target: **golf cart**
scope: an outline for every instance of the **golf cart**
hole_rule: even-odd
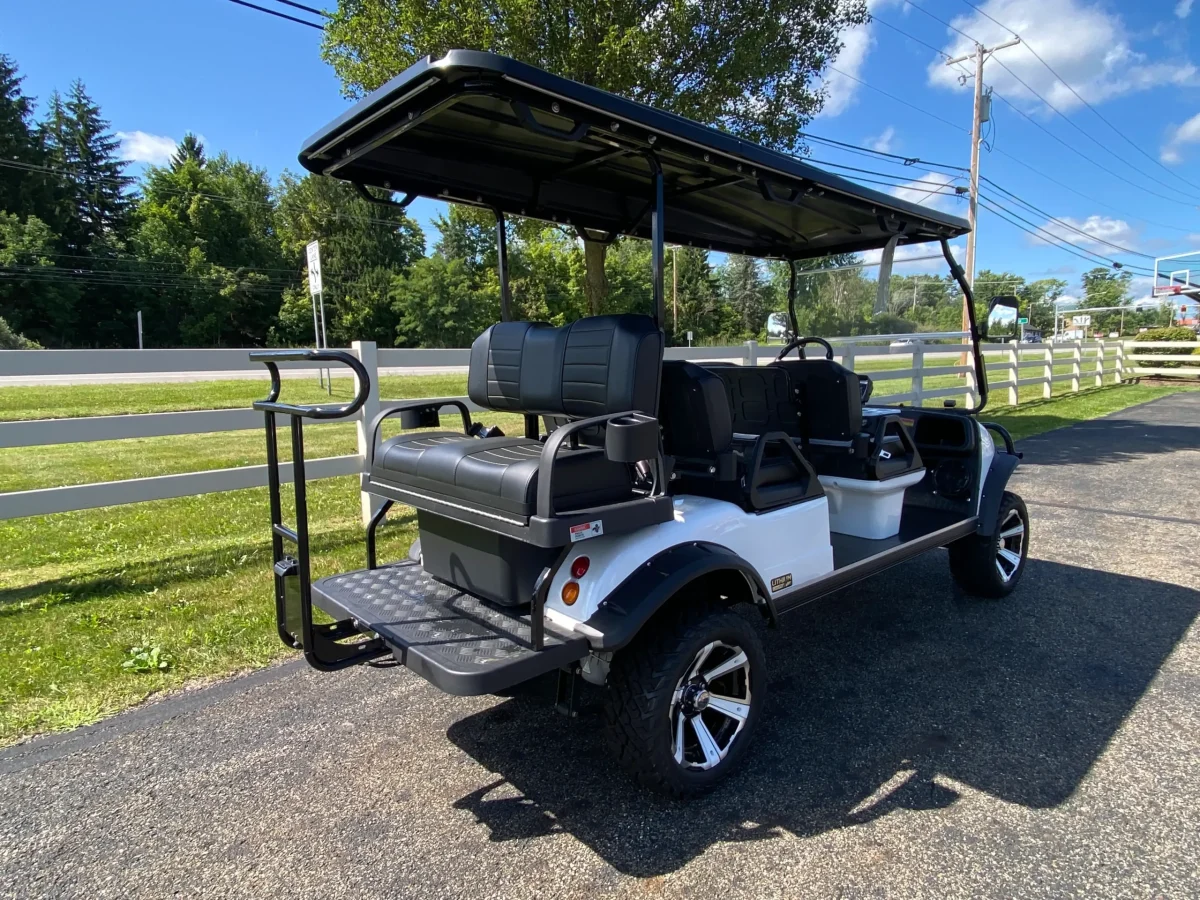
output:
[[[736,605],[758,610],[772,627],[787,612],[926,551],[947,546],[952,576],[971,595],[1002,598],[1020,581],[1027,553],[1027,509],[1005,486],[1019,458],[1003,428],[976,421],[988,393],[976,326],[970,325],[979,409],[870,406],[870,379],[845,369],[823,338],[793,337],[769,365],[698,364],[664,357],[664,242],[792,262],[789,325],[796,336],[795,260],[935,241],[967,297],[971,292],[947,242],[968,230],[963,220],[863,188],[797,160],[692,122],[487,52],[456,51],[416,64],[309,139],[299,158],[307,170],[347,180],[370,200],[403,207],[420,195],[485,208],[496,213],[502,320],[482,333],[471,346],[467,393],[474,409],[520,414],[524,434],[506,435],[477,421],[460,399],[409,402],[384,411],[369,425],[374,438],[361,485],[382,503],[367,529],[365,568],[311,580],[303,447],[304,421],[352,416],[366,402],[369,375],[354,356],[330,349],[252,352],[271,372],[270,394],[254,406],[265,413],[278,631],[320,671],[391,657],[451,695],[497,693],[557,670],[560,706],[569,708],[578,679],[606,686],[608,731],[618,758],[643,785],[679,796],[703,791],[739,767],[764,715],[768,665],[758,633]],[[560,326],[513,320],[507,275],[507,215],[541,218],[602,241],[626,235],[651,241],[653,314],[603,314]],[[346,405],[297,406],[280,400],[279,362],[298,360],[345,364],[357,375],[357,395]],[[394,502],[415,508],[420,536],[408,559],[379,563],[375,532]],[[281,416],[290,423],[296,524],[283,523],[277,429]],[[382,440],[381,425],[398,416],[401,434]],[[461,421],[461,431],[440,428],[445,408]],[[314,606],[334,619],[320,624]]]

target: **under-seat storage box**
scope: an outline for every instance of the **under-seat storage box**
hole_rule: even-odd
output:
[[[905,490],[921,481],[926,471],[921,469],[882,481],[853,479],[836,476],[820,475],[819,479],[828,499],[831,532],[869,539],[882,539],[895,536],[899,532]]]
[[[539,547],[523,541],[425,511],[418,511],[418,521],[420,534],[422,568],[431,576],[475,595],[503,605],[519,605],[531,602],[535,581],[543,568],[553,564],[561,549]]]

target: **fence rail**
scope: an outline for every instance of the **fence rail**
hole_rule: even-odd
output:
[[[972,405],[978,398],[974,367],[966,364],[961,331],[915,336],[908,334],[829,338],[837,359],[849,368],[870,374],[876,385],[873,403],[918,405],[953,398]],[[1070,382],[1070,391],[1159,370],[1128,367],[1131,362],[1160,361],[1160,354],[1127,353],[1125,343],[1097,341],[1065,344],[985,345],[983,349],[993,404],[1020,402],[1020,389],[1041,385],[1043,397],[1051,397],[1056,385]],[[0,493],[0,520],[266,486],[266,466],[250,466]],[[264,427],[262,414],[250,409],[208,410],[0,422],[0,449],[252,430]],[[6,378],[257,372],[242,349],[207,350],[148,350],[6,351],[0,354],[0,387]],[[378,411],[409,402],[380,400],[378,373],[395,368],[465,368],[470,360],[468,349],[422,350],[378,349],[372,342],[355,342],[351,349],[372,376],[370,396],[359,415],[335,422],[355,422],[358,453],[306,461],[308,479],[361,475],[371,439],[366,427]],[[701,361],[727,360],[759,366],[775,356],[779,349],[750,341],[738,346],[669,348],[665,358]],[[1200,369],[1165,368],[1167,374],[1200,373]],[[301,363],[283,363],[283,369],[316,369]],[[372,500],[363,494],[363,515],[370,516]],[[291,464],[284,464],[283,478],[291,480]],[[463,397],[472,411],[481,409]],[[1158,343],[1156,349],[1177,345]]]

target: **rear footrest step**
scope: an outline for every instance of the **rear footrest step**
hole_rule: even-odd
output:
[[[586,638],[561,635],[546,626],[543,650],[532,649],[529,613],[523,608],[505,608],[433,579],[417,562],[407,561],[370,570],[365,569],[318,579],[312,586],[313,603],[338,619],[356,619],[361,629],[373,631],[393,649],[401,662],[449,694],[474,695],[499,691],[583,658],[589,650]]]

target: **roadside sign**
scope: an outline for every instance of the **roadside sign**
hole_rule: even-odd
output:
[[[1021,317],[1017,319],[1019,325],[1026,325],[1030,322],[1028,317]]]
[[[322,293],[322,279],[319,246],[319,241],[312,241],[307,246],[308,278],[311,295],[316,295]]]

